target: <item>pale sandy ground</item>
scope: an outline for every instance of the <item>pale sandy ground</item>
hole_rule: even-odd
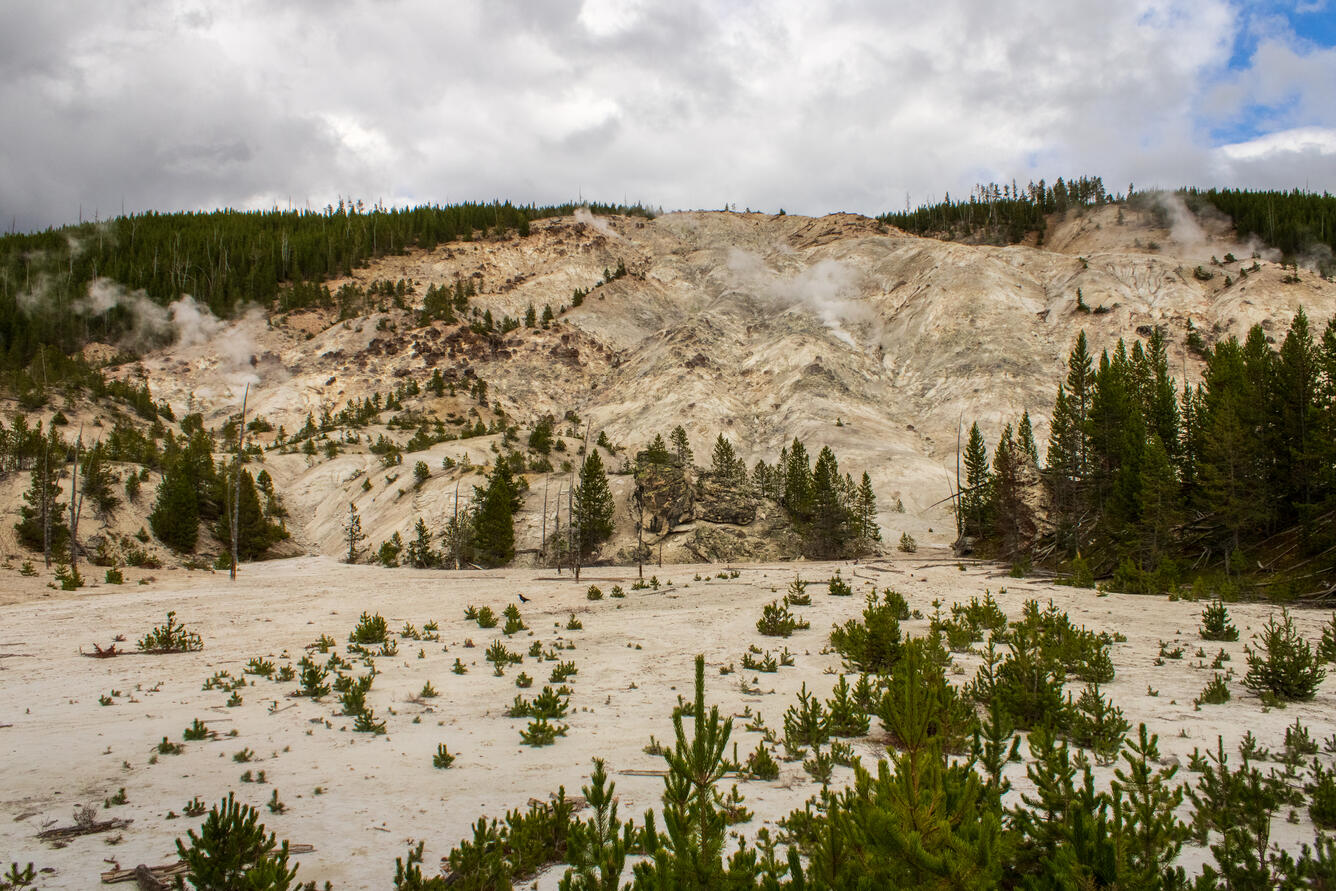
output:
[[[825,696],[836,679],[837,656],[820,654],[832,623],[858,614],[862,597],[834,598],[814,584],[812,606],[798,609],[813,625],[786,642],[757,635],[754,625],[765,603],[782,595],[795,573],[824,581],[837,564],[740,565],[737,580],[692,580],[724,570],[723,565],[648,568],[672,588],[631,592],[634,568],[594,568],[578,583],[543,570],[453,573],[351,567],[317,556],[244,567],[235,586],[222,574],[157,571],[153,584],[91,587],[71,596],[7,570],[0,577],[5,631],[0,632],[0,757],[7,768],[0,804],[0,858],[52,868],[39,887],[90,888],[112,859],[124,867],[174,860],[174,840],[200,820],[164,818],[197,795],[211,804],[233,789],[282,837],[317,848],[300,858],[300,878],[347,888],[389,887],[395,862],[415,840],[426,840],[426,865],[431,869],[481,814],[497,817],[563,785],[577,795],[595,755],[608,759],[625,816],[637,819],[660,800],[662,779],[615,774],[663,764],[641,751],[651,736],[672,741],[670,711],[678,692],[690,697],[693,653],[707,657],[707,698],[733,715],[750,705],[776,730],[801,683]],[[927,616],[936,597],[948,604],[991,589],[1013,617],[1027,598],[1054,599],[1079,623],[1128,636],[1112,653],[1119,675],[1105,689],[1133,722],[1146,720],[1160,736],[1163,754],[1186,760],[1193,747],[1212,748],[1219,733],[1231,751],[1248,728],[1267,746],[1280,747],[1286,726],[1299,716],[1318,740],[1336,731],[1336,682],[1328,678],[1315,701],[1266,713],[1236,678],[1232,702],[1194,712],[1192,702],[1212,672],[1193,665],[1200,605],[1084,591],[1007,578],[993,566],[971,565],[963,572],[948,554],[921,553],[862,565],[839,564],[861,594],[869,583],[894,587]],[[394,628],[438,620],[441,643],[401,642],[396,658],[381,658],[369,702],[390,729],[382,738],[354,733],[332,696],[319,703],[286,696],[297,685],[254,679],[240,707],[225,708],[226,693],[200,689],[216,670],[239,675],[250,656],[298,658],[323,632],[343,643],[362,610],[379,611]],[[530,629],[508,642],[512,651],[562,638],[577,646],[561,655],[577,662],[568,737],[540,750],[519,745],[521,722],[501,715],[517,691],[513,678],[521,668],[543,683],[551,666],[530,660],[496,678],[482,658],[485,646],[503,635],[463,620],[466,604],[489,605],[499,613],[520,591],[533,600],[521,608]],[[123,633],[129,647],[170,609],[204,637],[202,653],[93,660],[78,654]],[[783,765],[779,781],[740,784],[756,819],[739,829],[749,834],[787,813],[818,789],[797,763]],[[134,819],[124,832],[80,837],[58,850],[34,838],[47,824],[69,825],[76,805],[99,804],[99,814]],[[796,653],[796,667],[758,676],[764,695],[744,695],[736,673],[720,677],[718,667],[739,662],[749,643]],[[1262,603],[1230,606],[1243,639],[1225,646],[1241,679],[1245,645],[1272,610]],[[231,738],[187,744],[184,754],[149,760],[163,735],[175,741],[196,716]],[[1297,827],[1278,819],[1274,838],[1290,849],[1312,836],[1305,810]],[[1186,646],[1184,660],[1153,666],[1161,639]],[[1298,612],[1297,622],[1313,642],[1327,613]],[[430,758],[441,741],[459,758],[450,770],[435,770]],[[883,753],[875,735],[854,745],[867,764]],[[733,737],[743,758],[757,743],[738,720]],[[408,701],[429,679],[442,695],[422,706]],[[277,817],[262,808],[275,788],[289,811]],[[123,786],[130,803],[105,811],[100,802]],[[246,768],[267,772],[266,786],[238,782]],[[231,755],[246,746],[258,754],[256,763],[236,764]],[[592,582],[604,589],[605,600],[590,603],[584,593]],[[957,655],[963,683],[978,659]],[[555,887],[559,867],[539,877],[540,887]],[[563,629],[571,611],[583,621],[583,631]],[[1199,864],[1204,851],[1188,847],[1183,862]],[[925,633],[927,618],[906,623],[910,634]],[[458,656],[470,667],[462,677],[448,670]],[[114,689],[125,694],[104,708],[97,700]],[[605,597],[614,583],[627,589],[625,600]],[[1208,660],[1222,645],[1205,643]],[[837,767],[837,784],[852,773]]]

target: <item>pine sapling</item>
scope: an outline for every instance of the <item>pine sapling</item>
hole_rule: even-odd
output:
[[[1281,701],[1303,701],[1312,699],[1326,674],[1320,659],[1295,628],[1293,621],[1287,610],[1282,609],[1280,621],[1272,616],[1253,639],[1256,649],[1249,647],[1247,651],[1248,670],[1245,679],[1245,685],[1260,696],[1272,698]]]
[[[1199,634],[1203,639],[1211,641],[1237,641],[1239,636],[1237,628],[1230,623],[1228,611],[1221,600],[1215,600],[1206,606],[1201,615],[1201,623],[1199,629]]]

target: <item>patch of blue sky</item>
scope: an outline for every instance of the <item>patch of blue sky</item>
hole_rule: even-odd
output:
[[[1290,32],[1287,36],[1301,46],[1324,47],[1336,47],[1336,3],[1331,0],[1244,0],[1239,5],[1238,27],[1227,65],[1228,70],[1238,71],[1248,68],[1261,37],[1276,35],[1277,30]]]

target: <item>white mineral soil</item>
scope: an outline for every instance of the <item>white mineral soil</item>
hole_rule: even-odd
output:
[[[1182,761],[1179,778],[1192,779],[1186,760],[1194,748],[1213,749],[1220,735],[1231,754],[1248,729],[1267,747],[1282,746],[1285,726],[1300,718],[1317,740],[1336,731],[1336,681],[1327,679],[1315,700],[1269,712],[1242,686],[1246,645],[1274,609],[1266,604],[1230,604],[1241,641],[1214,645],[1197,639],[1199,604],[1074,589],[1007,577],[991,565],[960,565],[948,554],[919,552],[869,563],[738,565],[738,579],[716,579],[724,565],[646,567],[664,583],[659,590],[631,590],[635,568],[588,569],[579,582],[546,569],[456,573],[350,567],[320,556],[245,566],[234,584],[223,574],[161,570],[147,586],[132,569],[124,586],[99,585],[68,594],[4,570],[4,631],[0,633],[0,757],[8,769],[0,801],[2,858],[47,868],[42,887],[90,889],[105,869],[174,861],[174,840],[201,821],[168,817],[196,796],[211,804],[233,790],[281,837],[316,848],[298,857],[300,879],[343,888],[387,887],[409,845],[425,839],[428,873],[480,816],[499,817],[563,786],[578,795],[596,756],[606,759],[625,817],[637,819],[660,802],[662,779],[623,772],[661,770],[663,761],[642,751],[651,738],[672,743],[671,711],[678,695],[691,697],[694,653],[706,656],[708,700],[732,716],[749,707],[776,730],[801,684],[825,697],[836,680],[839,657],[824,650],[831,625],[857,615],[868,587],[893,587],[926,617],[905,623],[907,633],[924,634],[936,599],[946,605],[991,591],[1014,618],[1028,598],[1052,599],[1079,624],[1127,636],[1112,648],[1118,678],[1103,688],[1134,723],[1144,721],[1159,735],[1162,755]],[[380,657],[368,702],[389,729],[384,737],[355,733],[333,695],[319,702],[289,696],[297,685],[250,677],[239,707],[225,707],[228,693],[200,688],[217,671],[240,677],[250,657],[295,663],[322,633],[344,643],[363,610],[384,615],[393,631],[439,621],[441,642],[399,641],[395,658]],[[547,681],[552,665],[529,657],[497,678],[483,653],[495,639],[525,653],[533,642],[574,644],[559,655],[576,663],[568,736],[543,749],[520,745],[522,721],[502,714],[518,691],[530,698]],[[748,835],[782,817],[819,789],[798,763],[783,763],[779,780],[738,784],[756,818],[736,829]],[[164,619],[169,609],[204,638],[202,652],[95,659],[81,655],[124,634],[126,648]],[[787,640],[761,637],[754,627],[764,604],[782,596],[796,573],[811,582],[812,606],[795,608],[812,626]],[[45,827],[70,825],[76,806],[95,804],[100,816],[134,820],[122,831],[76,837],[59,849],[36,838]],[[508,638],[463,619],[466,605],[491,606],[498,614],[522,592],[531,601],[520,608],[529,629]],[[1236,674],[1229,704],[1194,709],[1193,700],[1213,673],[1208,665],[1222,645]],[[722,676],[754,644],[775,651],[789,647],[797,662],[773,675],[738,671]],[[175,742],[197,717],[221,738],[186,744],[182,755],[154,755],[163,736]],[[1294,826],[1278,815],[1273,839],[1291,850],[1313,837],[1305,808]],[[854,742],[865,765],[885,754],[884,737],[874,719],[872,737]],[[856,597],[829,597],[824,582],[838,568],[855,587]],[[1315,643],[1325,613],[1296,612],[1298,627]],[[735,718],[732,736],[743,759],[759,737]],[[979,661],[975,655],[956,655],[955,681],[966,682]],[[459,757],[449,770],[433,769],[432,756],[441,742]],[[1161,641],[1185,649],[1184,659],[1155,666]],[[102,801],[124,787],[128,804],[103,810]],[[288,810],[276,816],[264,808],[275,789]],[[1192,868],[1210,854],[1188,846],[1182,860]],[[266,785],[240,782],[244,770],[265,771]],[[441,692],[436,700],[414,700],[428,680]],[[536,877],[539,887],[554,887],[560,867]],[[514,686],[520,670],[536,678],[528,692]],[[745,694],[739,682],[758,680],[762,694]],[[232,759],[243,747],[256,753],[252,764]],[[601,602],[586,599],[591,583],[605,592]],[[836,768],[836,784],[848,783],[852,770]],[[456,657],[469,668],[463,676],[450,671]],[[626,590],[624,600],[608,597],[614,584]],[[572,612],[585,627],[565,630]]]

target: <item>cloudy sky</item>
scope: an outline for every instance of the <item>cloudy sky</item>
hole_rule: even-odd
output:
[[[21,230],[141,210],[322,206],[340,196],[397,204],[504,198],[519,202],[640,201],[669,209],[736,207],[809,213],[843,210],[874,213],[968,190],[977,181],[1099,174],[1111,188],[1219,184],[1336,190],[1336,0],[831,0],[231,0],[225,4],[183,0],[5,0],[0,6],[0,220]]]

